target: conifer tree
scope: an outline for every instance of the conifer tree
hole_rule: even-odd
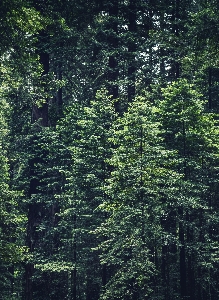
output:
[[[115,116],[114,105],[106,90],[102,90],[97,92],[95,100],[90,102],[90,106],[83,106],[79,103],[75,103],[69,106],[66,112],[66,116],[59,125],[58,130],[61,134],[62,139],[71,154],[71,167],[66,175],[67,179],[64,196],[64,202],[60,212],[60,220],[59,224],[61,232],[63,227],[63,236],[61,233],[61,241],[60,254],[71,267],[70,279],[71,281],[71,298],[77,299],[80,293],[84,293],[87,299],[98,299],[101,287],[105,280],[106,270],[101,270],[97,253],[92,251],[98,244],[96,237],[91,232],[104,220],[104,215],[97,210],[99,204],[105,201],[106,195],[104,188],[105,183],[109,175],[109,168],[107,160],[111,154],[111,147],[108,138],[108,131]]]
[[[110,138],[113,142],[115,148],[110,162],[113,170],[106,186],[106,191],[108,195],[108,200],[102,203],[99,207],[109,214],[109,218],[95,231],[99,234],[105,236],[105,240],[100,244],[101,254],[101,262],[106,264],[112,268],[113,273],[102,294],[100,299],[144,299],[150,295],[156,295],[156,289],[152,280],[154,277],[154,281],[159,268],[157,264],[157,256],[162,255],[160,254],[162,236],[166,234],[164,233],[160,219],[168,213],[168,207],[175,197],[177,181],[181,178],[176,171],[167,168],[174,162],[171,162],[173,153],[165,149],[162,145],[161,133],[155,116],[156,108],[152,106],[145,96],[137,99],[129,106],[129,110],[113,124]],[[167,199],[166,203],[162,202],[165,195]]]
[[[209,281],[209,271],[216,262],[212,255],[215,244],[215,239],[210,237],[210,233],[209,228],[218,222],[218,214],[217,210],[212,216],[210,212],[213,208],[209,198],[211,194],[211,181],[214,182],[217,171],[216,167],[218,147],[217,139],[218,131],[213,116],[204,112],[205,105],[203,101],[202,96],[194,87],[195,86],[182,79],[163,89],[163,95],[164,99],[159,104],[161,111],[160,119],[164,130],[164,134],[166,145],[168,149],[177,151],[176,160],[176,166],[178,171],[182,176],[180,196],[175,204],[175,214],[172,215],[176,221],[174,225],[178,243],[175,255],[178,255],[181,297],[190,297],[194,299],[203,299],[208,298],[214,289],[215,283]],[[171,230],[172,225],[172,221],[167,219],[165,226]],[[206,254],[203,262],[203,250]]]

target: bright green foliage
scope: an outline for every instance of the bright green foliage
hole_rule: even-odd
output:
[[[7,147],[8,143],[7,136],[8,132],[7,123],[7,118],[9,115],[7,111],[9,108],[5,101],[1,98],[0,109],[0,129],[1,127],[0,136],[0,171],[1,169],[0,176],[0,221],[1,225],[0,232],[0,241],[1,245],[0,258],[1,261],[10,262],[14,262],[22,259],[22,247],[18,246],[20,242],[15,240],[19,232],[20,228],[20,224],[24,221],[23,217],[19,214],[18,209],[18,194],[11,190],[9,186],[9,170],[7,154]],[[15,244],[16,241],[18,244]]]
[[[162,90],[163,100],[159,102],[160,113],[158,114],[161,121],[164,132],[165,143],[169,150],[177,151],[175,158],[176,163],[175,167],[182,176],[182,181],[180,185],[180,196],[174,206],[179,212],[175,215],[179,228],[179,234],[178,238],[182,246],[180,250],[180,277],[185,275],[184,282],[185,295],[199,298],[204,297],[210,297],[209,293],[216,294],[215,282],[209,280],[209,275],[213,270],[218,268],[217,261],[218,253],[214,251],[217,243],[216,235],[212,234],[218,225],[219,218],[217,208],[213,194],[218,173],[217,167],[218,163],[218,129],[213,115],[204,112],[205,104],[202,99],[202,95],[197,91],[193,85],[182,79],[173,83]],[[166,225],[171,231],[171,223],[167,218]],[[191,285],[196,286],[195,292]]]
[[[112,267],[113,275],[108,283],[102,295],[101,299],[144,299],[153,292],[153,286],[150,281],[152,277],[156,277],[155,252],[160,250],[162,237],[165,235],[161,225],[161,218],[168,214],[168,207],[171,206],[177,193],[176,185],[180,178],[176,171],[171,171],[171,166],[174,165],[174,153],[165,149],[162,145],[161,131],[159,130],[160,123],[156,121],[156,108],[150,104],[144,96],[136,99],[129,107],[128,112],[122,117],[115,122],[111,130],[111,139],[114,144],[114,150],[113,155],[109,162],[112,166],[113,170],[106,186],[106,192],[109,199],[101,204],[100,208],[109,213],[109,217],[97,231],[105,237],[105,241],[100,244],[100,249],[102,250],[101,261]],[[162,201],[165,196],[166,203]]]
[[[15,263],[19,263],[26,258],[27,250],[24,246],[23,242],[24,230],[24,225],[26,221],[26,216],[21,214],[20,199],[20,193],[13,190],[9,184],[10,180],[9,175],[8,144],[9,141],[8,136],[8,119],[10,116],[10,108],[4,99],[0,97],[0,268],[1,272],[0,279],[1,296],[6,297],[14,289],[19,291],[22,289],[18,286],[18,282],[16,278],[15,271],[19,272],[19,267],[13,267]],[[14,287],[10,284],[14,281]],[[13,268],[14,274],[10,273]]]
[[[7,1],[9,0],[2,0],[0,6],[0,21],[1,19],[0,31],[2,39],[0,45],[0,56],[9,50],[14,49],[18,50],[23,45],[29,43],[33,39],[32,35],[35,34],[45,26],[46,22],[35,9],[35,8],[30,5],[29,1],[17,0]]]
[[[0,287],[2,299],[46,300],[51,299],[96,300],[100,299],[199,300],[217,300],[219,296],[218,273],[219,202],[218,191],[218,88],[219,84],[218,57],[218,3],[214,0],[123,1],[41,0],[2,0],[0,4],[0,73]]]
[[[111,144],[108,139],[109,134],[108,131],[115,116],[113,103],[105,90],[97,91],[97,93],[95,101],[91,101],[90,106],[83,107],[78,103],[69,106],[66,112],[66,116],[57,128],[71,156],[71,168],[65,175],[67,179],[65,187],[64,200],[59,213],[60,219],[59,226],[60,234],[60,241],[59,254],[66,263],[66,269],[70,268],[72,271],[70,274],[72,284],[71,289],[71,295],[77,295],[81,289],[86,294],[90,293],[90,297],[97,297],[101,284],[101,272],[98,255],[91,250],[97,246],[97,240],[91,233],[102,221],[104,215],[97,210],[98,205],[103,202],[106,197],[104,190],[106,180],[109,176],[109,167],[106,161],[109,158],[112,151]]]

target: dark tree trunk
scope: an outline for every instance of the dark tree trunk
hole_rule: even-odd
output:
[[[72,282],[72,298],[70,299],[75,300],[77,299],[77,271],[76,266],[72,272],[71,276]],[[77,250],[76,237],[75,240],[73,242],[73,260],[75,265],[76,265],[77,259]],[[77,218],[75,213],[73,217],[74,230],[76,230],[76,220]]]
[[[179,27],[178,23],[180,19],[180,0],[174,0],[173,2],[172,21],[172,33],[177,37],[179,37]],[[179,56],[179,52],[173,52],[177,50],[174,50],[176,49],[172,50],[171,56],[173,56],[172,63],[171,61],[170,76],[172,80],[174,80],[178,79],[180,76],[180,69]]]
[[[35,203],[29,203],[28,208],[28,220],[27,229],[26,242],[30,252],[33,252],[38,239],[36,228],[40,223],[41,213],[42,208],[41,204]],[[29,162],[29,167],[30,171],[29,174],[30,178],[29,195],[30,200],[31,196],[35,194],[35,195],[39,193],[40,181],[39,177],[36,173],[36,164],[40,162],[40,159],[37,157],[33,157]],[[46,98],[45,104],[44,102],[41,107],[36,106],[38,105],[33,105],[32,110],[32,125],[36,122],[43,127],[48,127],[48,102]],[[34,267],[32,263],[28,263],[25,268],[25,300],[33,300],[33,286],[32,279],[34,272]],[[49,55],[46,53],[39,53],[41,65],[42,63],[43,69],[42,76],[48,74],[49,70]],[[33,148],[36,143],[35,137],[32,142]]]
[[[180,270],[180,286],[181,296],[183,300],[187,295],[187,278],[186,263],[185,242],[185,233],[184,216],[184,212],[185,214],[183,207],[179,207],[178,209],[179,221],[179,240],[180,244],[179,255],[180,266],[179,264]],[[183,139],[183,143],[182,147],[183,147],[182,151],[182,155],[184,160],[183,173],[184,171],[184,181],[188,180],[188,172],[186,160],[187,157],[186,132],[185,122],[183,120],[182,129]],[[184,106],[183,109],[184,111]]]
[[[209,91],[208,102],[208,106],[211,111],[212,107],[212,70],[209,66],[208,77],[208,82],[209,88],[208,86]]]
[[[136,36],[135,38],[136,32],[136,21],[137,15],[136,4],[136,0],[130,0],[128,10],[129,8],[128,21],[128,27],[131,38],[128,44],[128,103],[132,102],[134,97],[135,97],[135,85],[136,67],[136,63],[135,58],[137,46],[136,45]]]
[[[180,286],[181,296],[183,300],[187,295],[187,282],[186,265],[186,261],[185,256],[186,258],[185,251],[185,243],[184,230],[184,226],[182,223],[183,215],[183,211],[180,207],[178,211],[179,213],[179,215],[181,218],[179,225],[179,241],[181,245],[179,250],[180,268]]]
[[[54,97],[50,100],[49,105],[49,118],[48,125],[52,127],[55,127],[57,123],[58,119],[59,121],[62,116],[63,118],[63,91],[62,86],[56,93]],[[55,67],[52,67],[55,69],[56,79],[56,80],[61,81],[62,81],[62,63],[59,61]],[[54,60],[51,60],[50,64],[54,64],[56,63],[52,61]]]
[[[118,0],[112,0],[109,4],[109,17],[110,23],[108,26],[109,33],[108,37],[108,41],[109,51],[111,52],[109,56],[109,69],[108,74],[109,88],[109,92],[113,99],[117,99],[119,94],[118,91],[118,84],[117,82],[119,73],[118,66],[118,55],[114,53],[116,53],[118,49]],[[120,109],[120,105],[117,101],[115,104],[115,108],[117,112],[120,112],[121,108]]]
[[[192,300],[195,299],[195,288],[196,284],[195,279],[194,260],[194,257],[193,250],[191,250],[190,253],[187,254],[187,262],[188,284],[187,288],[188,292],[188,299]],[[187,228],[187,241],[188,245],[190,242],[191,244],[194,239],[193,233],[193,229],[191,228]],[[192,215],[188,215],[190,214],[188,212],[186,216],[187,223],[191,223],[192,221]]]

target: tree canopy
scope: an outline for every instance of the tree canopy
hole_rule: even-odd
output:
[[[219,161],[218,96],[219,77],[218,56],[218,1],[169,0],[165,1],[121,0],[97,1],[65,0],[61,1],[3,0],[0,5],[0,72],[0,287],[2,299],[31,300],[65,299],[72,300],[184,300],[217,300],[219,295],[219,232],[218,165]]]

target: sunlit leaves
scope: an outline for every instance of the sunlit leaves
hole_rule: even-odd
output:
[[[156,274],[156,267],[152,262],[154,256],[150,254],[152,248],[160,245],[163,233],[163,229],[160,222],[161,218],[168,213],[168,208],[174,203],[175,197],[179,196],[177,186],[178,188],[181,177],[178,173],[171,169],[175,164],[174,159],[174,152],[166,150],[163,146],[162,134],[156,113],[157,109],[144,97],[138,97],[129,107],[128,112],[114,122],[110,130],[110,139],[114,144],[114,150],[109,162],[112,166],[112,171],[105,188],[108,198],[100,205],[100,209],[106,211],[109,215],[108,219],[100,227],[96,229],[96,234],[104,236],[104,240],[100,245],[101,252],[101,262],[115,268],[115,272],[111,279],[106,286],[100,299],[110,299],[110,293],[114,297],[124,297],[132,294],[139,299],[143,299],[152,291],[148,284],[149,277]],[[166,199],[165,203],[162,199]],[[130,270],[126,267],[130,266]]]

